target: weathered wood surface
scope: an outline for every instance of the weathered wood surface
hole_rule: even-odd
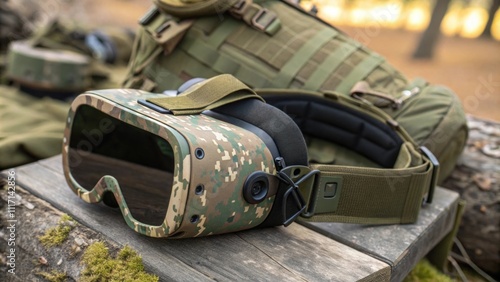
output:
[[[362,279],[366,281],[388,281],[391,267],[387,264],[297,224],[293,224],[286,228],[282,227],[245,231],[236,233],[193,239],[169,240],[150,238],[136,233],[125,224],[120,212],[102,205],[94,205],[83,202],[68,188],[63,176],[60,155],[56,157],[27,165],[15,169],[19,185],[76,219],[80,223],[89,227],[118,245],[129,245],[140,253],[148,270],[160,276],[161,280],[194,281],[214,280],[223,281],[237,281],[242,280],[265,281],[354,281]]]
[[[458,162],[457,166],[448,179],[444,182],[443,186],[458,192],[467,203],[460,228],[457,236],[464,246],[472,260],[479,266],[500,280],[500,123],[483,120],[468,116],[469,136],[465,150]]]
[[[43,247],[38,238],[44,234],[46,230],[57,225],[63,213],[55,208],[45,201],[18,187],[17,186],[15,201],[15,245],[9,245],[10,231],[2,229],[0,233],[5,233],[0,236],[0,281],[43,281],[41,273],[49,273],[56,270],[67,275],[66,282],[79,281],[79,276],[84,267],[81,261],[84,249],[95,241],[104,241],[112,254],[115,256],[119,246],[95,231],[80,224],[75,224],[64,243],[55,247]],[[8,195],[5,190],[0,190],[0,209],[3,211],[7,210],[8,202]],[[13,267],[6,264],[13,262],[5,256],[10,256],[10,247],[15,250],[14,274],[6,272]],[[6,213],[0,213],[0,226],[9,226],[8,218]]]
[[[459,198],[457,193],[447,190],[438,187],[435,192],[432,204],[422,207],[418,220],[415,224],[403,225],[390,225],[382,226],[335,223],[320,223],[302,222],[300,223],[316,231],[336,240],[388,263],[392,268],[391,277],[391,281],[402,281],[420,259],[421,259],[452,229]]]

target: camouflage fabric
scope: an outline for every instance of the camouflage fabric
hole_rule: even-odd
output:
[[[255,171],[264,171],[270,174],[275,174],[274,160],[266,146],[256,135],[250,134],[245,130],[204,115],[179,116],[163,115],[138,104],[136,100],[157,97],[157,94],[136,90],[102,90],[88,92],[77,97],[71,106],[66,125],[63,152],[64,172],[69,185],[83,200],[92,203],[100,201],[104,190],[111,190],[117,199],[122,199],[117,183],[111,178],[104,177],[91,192],[80,186],[71,176],[70,165],[68,161],[71,124],[78,106],[86,104],[98,109],[119,120],[154,133],[168,141],[174,149],[176,163],[174,173],[174,182],[168,210],[168,216],[161,226],[150,226],[137,221],[129,214],[127,204],[120,200],[119,205],[127,224],[137,232],[154,237],[172,236],[176,238],[204,236],[213,234],[237,231],[257,226],[264,221],[274,202],[275,197],[271,196],[259,204],[249,204],[243,198],[241,189],[247,176]],[[203,148],[206,156],[201,160],[193,158],[196,148]],[[198,184],[207,184],[202,194],[198,195],[193,192]]]

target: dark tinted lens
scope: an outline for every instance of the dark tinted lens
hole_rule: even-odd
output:
[[[171,145],[161,137],[126,123],[107,115],[96,109],[86,105],[82,105],[76,111],[71,131],[68,159],[71,173],[74,179],[83,187],[88,190],[92,189],[103,175],[111,175],[117,179],[123,195],[132,216],[140,222],[151,225],[160,225],[164,220],[169,203],[173,179],[174,157]]]

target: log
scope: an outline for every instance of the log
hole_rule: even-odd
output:
[[[470,131],[466,147],[456,167],[449,178],[444,181],[443,186],[460,194],[462,198],[466,200],[466,206],[457,237],[465,247],[470,257],[480,267],[500,280],[500,156],[500,123],[484,120],[469,116],[468,123]]]

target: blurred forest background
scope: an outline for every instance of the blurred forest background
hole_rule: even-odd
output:
[[[410,79],[422,76],[431,83],[445,85],[453,89],[460,98],[467,113],[477,117],[500,122],[500,0],[303,0],[299,3],[305,9],[316,13],[321,18],[335,26],[363,44],[387,58],[389,62]],[[25,15],[24,20],[32,30],[42,26],[55,17],[87,27],[109,26],[128,27],[135,31],[138,27],[138,21],[152,5],[152,0],[8,0],[10,4]],[[488,155],[492,169],[483,169],[481,165],[485,157],[469,157],[465,162],[470,166],[463,165],[453,179],[461,183],[461,189],[472,195],[490,195],[488,191],[496,192],[498,156]],[[496,143],[498,135],[497,127],[476,120],[474,128],[476,139],[472,139],[466,150],[471,154],[491,144],[495,146],[492,154],[499,152]],[[486,214],[482,202],[479,211],[472,213],[472,217],[478,213]],[[498,213],[491,208],[492,212],[488,213],[494,221]],[[480,167],[479,173],[469,167]],[[12,36],[23,37],[19,33]],[[300,0],[287,0],[295,3]],[[482,196],[481,200],[489,196]],[[119,76],[125,74],[115,73]]]
[[[453,89],[461,99],[467,113],[483,118],[500,121],[500,0],[361,0],[302,0],[300,4],[307,10],[317,11],[317,15],[340,29],[385,57],[397,68],[410,79],[421,76],[433,83],[443,84]],[[24,0],[9,1],[24,8],[36,8],[40,14],[35,24],[41,24],[53,17],[59,17],[89,25],[116,25],[125,26],[135,29],[139,18],[145,13],[152,4],[151,0],[48,0],[44,1]]]

